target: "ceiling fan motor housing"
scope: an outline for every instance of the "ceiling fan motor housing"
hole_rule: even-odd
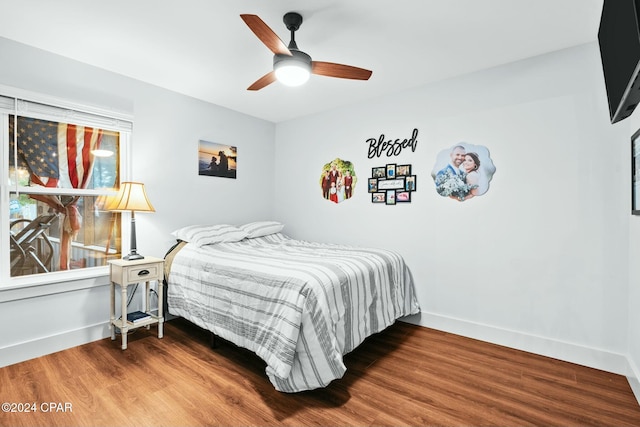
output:
[[[294,64],[300,67],[308,68],[309,71],[311,71],[311,64],[312,60],[310,56],[304,52],[297,50],[291,50],[291,56],[284,54],[275,54],[273,60],[274,70],[286,64],[289,65]]]

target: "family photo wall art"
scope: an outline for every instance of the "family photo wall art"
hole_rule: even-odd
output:
[[[368,192],[371,193],[372,203],[382,203],[388,205],[394,205],[397,203],[406,203],[411,202],[411,195],[416,189],[417,180],[416,175],[412,174],[412,166],[409,164],[386,164],[388,165],[372,168],[372,175],[368,182]]]
[[[198,158],[199,166],[198,175],[223,177],[236,179],[237,163],[237,147],[200,140],[198,150]]]
[[[354,192],[357,180],[353,164],[349,161],[336,158],[336,159],[324,165],[322,171],[320,178],[320,186],[322,191],[322,195],[325,200],[335,203],[340,203],[353,197]]]
[[[462,202],[478,196],[482,196],[488,191],[490,182],[496,170],[487,148],[483,146],[462,142],[441,151],[438,155],[431,174],[434,181],[436,190],[441,196]]]

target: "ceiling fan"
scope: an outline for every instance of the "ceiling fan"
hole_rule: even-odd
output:
[[[284,15],[283,20],[287,28],[291,33],[291,41],[287,47],[270,27],[256,15],[245,14],[239,15],[261,41],[274,53],[273,64],[273,70],[264,75],[246,89],[254,91],[261,89],[277,80],[288,86],[297,86],[306,82],[311,74],[321,75],[331,77],[359,80],[367,80],[371,77],[372,71],[352,66],[328,62],[313,61],[309,55],[299,49],[295,41],[295,33],[299,28],[303,20],[301,14],[294,12],[289,12]]]

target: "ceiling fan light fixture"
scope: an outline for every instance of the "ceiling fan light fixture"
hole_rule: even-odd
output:
[[[274,70],[277,80],[287,86],[299,86],[305,83],[309,80],[311,73],[311,57],[303,52],[295,50],[291,50],[292,56],[288,55],[276,54],[274,57]]]
[[[276,78],[284,85],[293,87],[302,85],[308,81],[310,77],[310,71],[301,66],[297,64],[285,64],[275,69]]]
[[[114,153],[113,151],[104,149],[96,149],[91,151],[91,153],[96,157],[109,157],[113,155]]]

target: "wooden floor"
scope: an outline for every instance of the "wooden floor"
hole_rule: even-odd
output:
[[[209,334],[180,319],[167,322],[164,339],[157,339],[154,329],[137,331],[130,336],[129,349],[121,351],[119,343],[106,339],[0,369],[0,401],[17,404],[12,408],[23,412],[0,412],[0,426],[405,426],[437,425],[442,426],[591,426],[640,426],[640,408],[625,377],[400,322],[368,340],[345,358],[348,370],[344,377],[324,389],[294,394],[276,392],[264,373],[264,363],[253,354],[223,341],[214,349],[209,348]]]

